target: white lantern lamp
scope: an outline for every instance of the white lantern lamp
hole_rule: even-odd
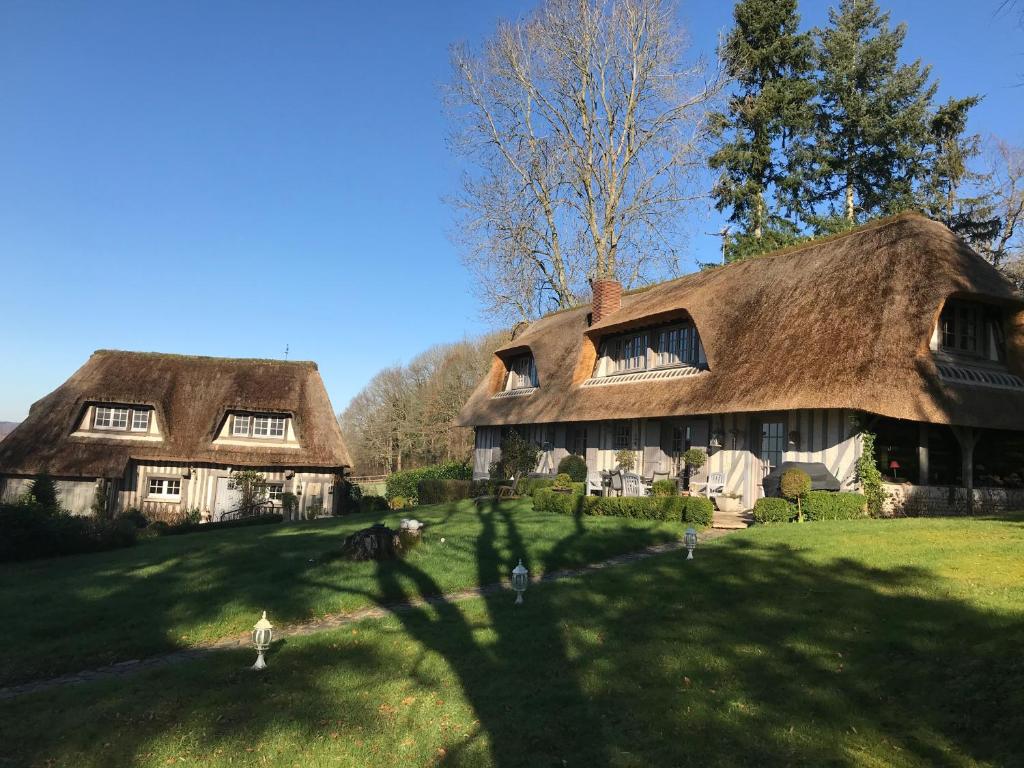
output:
[[[512,587],[517,593],[515,604],[523,604],[523,593],[526,589],[528,582],[528,571],[520,559],[518,564],[512,571]]]
[[[266,668],[264,653],[270,647],[273,635],[272,631],[273,627],[268,620],[266,611],[263,611],[262,617],[254,626],[252,632],[252,637],[254,646],[258,653],[257,659],[252,668],[254,670],[262,670]]]
[[[697,544],[697,531],[692,527],[688,527],[684,535],[684,543],[688,552],[686,560],[692,560],[694,550]]]

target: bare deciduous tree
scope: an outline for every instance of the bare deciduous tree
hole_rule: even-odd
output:
[[[983,245],[982,253],[998,267],[1024,258],[1024,148],[1011,145],[1005,141],[998,138],[994,139],[991,152],[993,169],[989,178],[992,185],[989,194],[992,215],[999,219],[1000,225],[997,233],[990,243]]]
[[[563,308],[576,304],[590,278],[615,276],[629,286],[677,269],[678,224],[685,205],[694,198],[688,183],[704,163],[705,118],[724,82],[702,62],[684,64],[685,40],[671,5],[663,0],[547,0],[523,22],[503,22],[478,54],[463,45],[452,48],[454,76],[445,98],[453,124],[452,147],[473,164],[454,203],[458,222],[457,236],[487,306],[510,319],[528,319],[551,307]]]
[[[473,442],[473,430],[454,426],[453,420],[491,363],[494,349],[506,336],[497,333],[478,339],[432,347],[412,360],[408,365],[390,367],[379,372],[351,401],[339,419],[358,474],[377,474],[447,460],[469,458]]]

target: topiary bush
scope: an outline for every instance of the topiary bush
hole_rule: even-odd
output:
[[[420,481],[428,479],[445,480],[472,480],[472,466],[465,462],[448,462],[446,463],[393,473],[385,479],[385,498],[390,499],[399,496],[405,498],[410,505],[414,506],[419,503],[418,488]]]
[[[556,490],[563,491],[571,490],[573,481],[568,473],[560,473],[555,477],[551,487]]]
[[[684,522],[703,527],[708,527],[712,525],[714,512],[714,507],[712,501],[706,497],[694,496],[681,497],[684,501],[684,505],[682,514]]]
[[[514,428],[506,434],[500,443],[500,459],[492,465],[491,480],[505,480],[513,477],[522,478],[535,470],[539,461],[541,454],[539,447],[534,443],[522,437]]]
[[[789,522],[795,515],[795,510],[791,504],[783,498],[773,497],[767,497],[756,500],[752,513],[754,520],[758,523],[774,523]]]
[[[573,482],[585,482],[587,479],[588,471],[586,462],[582,457],[575,455],[568,455],[561,460],[558,465],[557,470],[558,474],[568,474]]]
[[[811,489],[811,480],[809,475],[802,469],[795,468],[784,471],[781,476],[779,488],[781,496],[791,501],[795,501],[797,510],[797,521],[803,522],[802,500]]]
[[[678,486],[676,481],[667,479],[655,481],[652,485],[652,494],[657,497],[674,496],[678,495]]]
[[[805,504],[806,517],[810,520],[843,520],[863,518],[868,516],[867,508],[868,500],[864,494],[848,492],[811,491],[806,495]]]

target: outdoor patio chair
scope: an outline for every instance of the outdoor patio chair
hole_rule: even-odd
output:
[[[719,472],[709,473],[706,481],[700,485],[704,486],[701,491],[704,496],[711,497],[725,493],[726,479],[725,473]]]
[[[629,497],[638,497],[644,495],[640,476],[634,473],[625,473],[621,475],[622,487],[622,495]]]
[[[615,470],[610,473],[610,492],[614,495],[623,496],[623,475],[621,470]]]

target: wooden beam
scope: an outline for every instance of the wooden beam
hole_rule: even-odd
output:
[[[973,490],[974,486],[973,471],[973,456],[975,447],[982,431],[967,427],[950,426],[960,445],[962,462],[962,485],[967,491],[969,513],[973,513]]]
[[[918,485],[928,485],[929,481],[929,424],[923,422],[919,424],[918,451],[919,470]]]

